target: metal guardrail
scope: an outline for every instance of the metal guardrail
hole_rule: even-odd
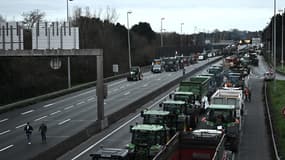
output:
[[[274,133],[272,122],[271,116],[270,113],[268,101],[267,90],[267,83],[265,83],[264,86],[264,96],[266,109],[268,118],[268,121],[270,129],[271,136],[272,140],[274,153],[276,160],[280,160],[278,149],[277,147],[275,138]]]

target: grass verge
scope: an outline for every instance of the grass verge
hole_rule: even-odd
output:
[[[276,81],[276,82],[273,81],[269,83],[269,94],[271,101],[271,106],[270,111],[271,109],[271,115],[275,132],[275,133],[277,137],[277,141],[279,148],[279,153],[281,157],[285,157],[285,116],[283,115],[282,114],[282,110],[285,106],[285,81],[277,80]],[[274,88],[274,82],[276,86]]]

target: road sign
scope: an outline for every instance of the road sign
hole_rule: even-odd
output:
[[[119,71],[119,65],[117,64],[113,64],[113,71],[114,73],[118,73]]]
[[[55,70],[62,68],[61,67],[61,63],[62,65],[61,61],[57,56],[56,58],[52,58],[50,62],[50,67]]]

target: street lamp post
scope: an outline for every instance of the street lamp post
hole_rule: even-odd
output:
[[[284,47],[283,49],[284,45],[284,21],[285,7],[282,11],[281,9],[282,14],[281,12],[282,16],[282,35],[281,38],[282,36],[281,44],[282,42],[281,49],[281,59],[282,71],[284,68]]]
[[[165,20],[165,18],[163,16],[161,19],[161,47],[163,47],[163,20]]]
[[[274,71],[276,71],[276,0],[274,0],[274,39],[273,37],[274,45],[274,51],[273,52],[274,56],[273,61],[274,59],[273,65],[274,63]]]
[[[130,69],[132,65],[131,62],[131,56],[130,41],[130,36],[129,21],[129,14],[133,13],[130,11],[128,11],[127,14],[127,20],[128,34],[128,47],[129,61],[129,69]]]
[[[184,23],[179,24],[181,25],[181,34],[180,39],[181,47],[182,49],[182,39],[183,31],[183,27]]]
[[[68,75],[68,88],[71,88],[71,75],[70,60],[70,56],[67,57],[67,61]],[[70,25],[69,22],[69,1],[73,1],[71,0],[66,0],[67,4],[67,18],[66,16],[67,20],[67,24]]]

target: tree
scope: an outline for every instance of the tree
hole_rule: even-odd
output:
[[[149,23],[143,22],[139,22],[139,24],[134,25],[131,29],[131,31],[135,32],[142,36],[146,37],[149,42],[154,39],[155,39],[155,33],[152,29]]]
[[[107,6],[105,14],[105,16],[104,20],[110,22],[111,23],[115,23],[118,19],[118,15],[115,8],[111,8],[108,6]]]
[[[24,18],[23,23],[27,28],[27,29],[31,29],[34,25],[37,21],[38,22],[42,21],[45,15],[45,12],[41,12],[39,9],[35,9],[35,10],[27,12],[22,13],[22,17]]]

